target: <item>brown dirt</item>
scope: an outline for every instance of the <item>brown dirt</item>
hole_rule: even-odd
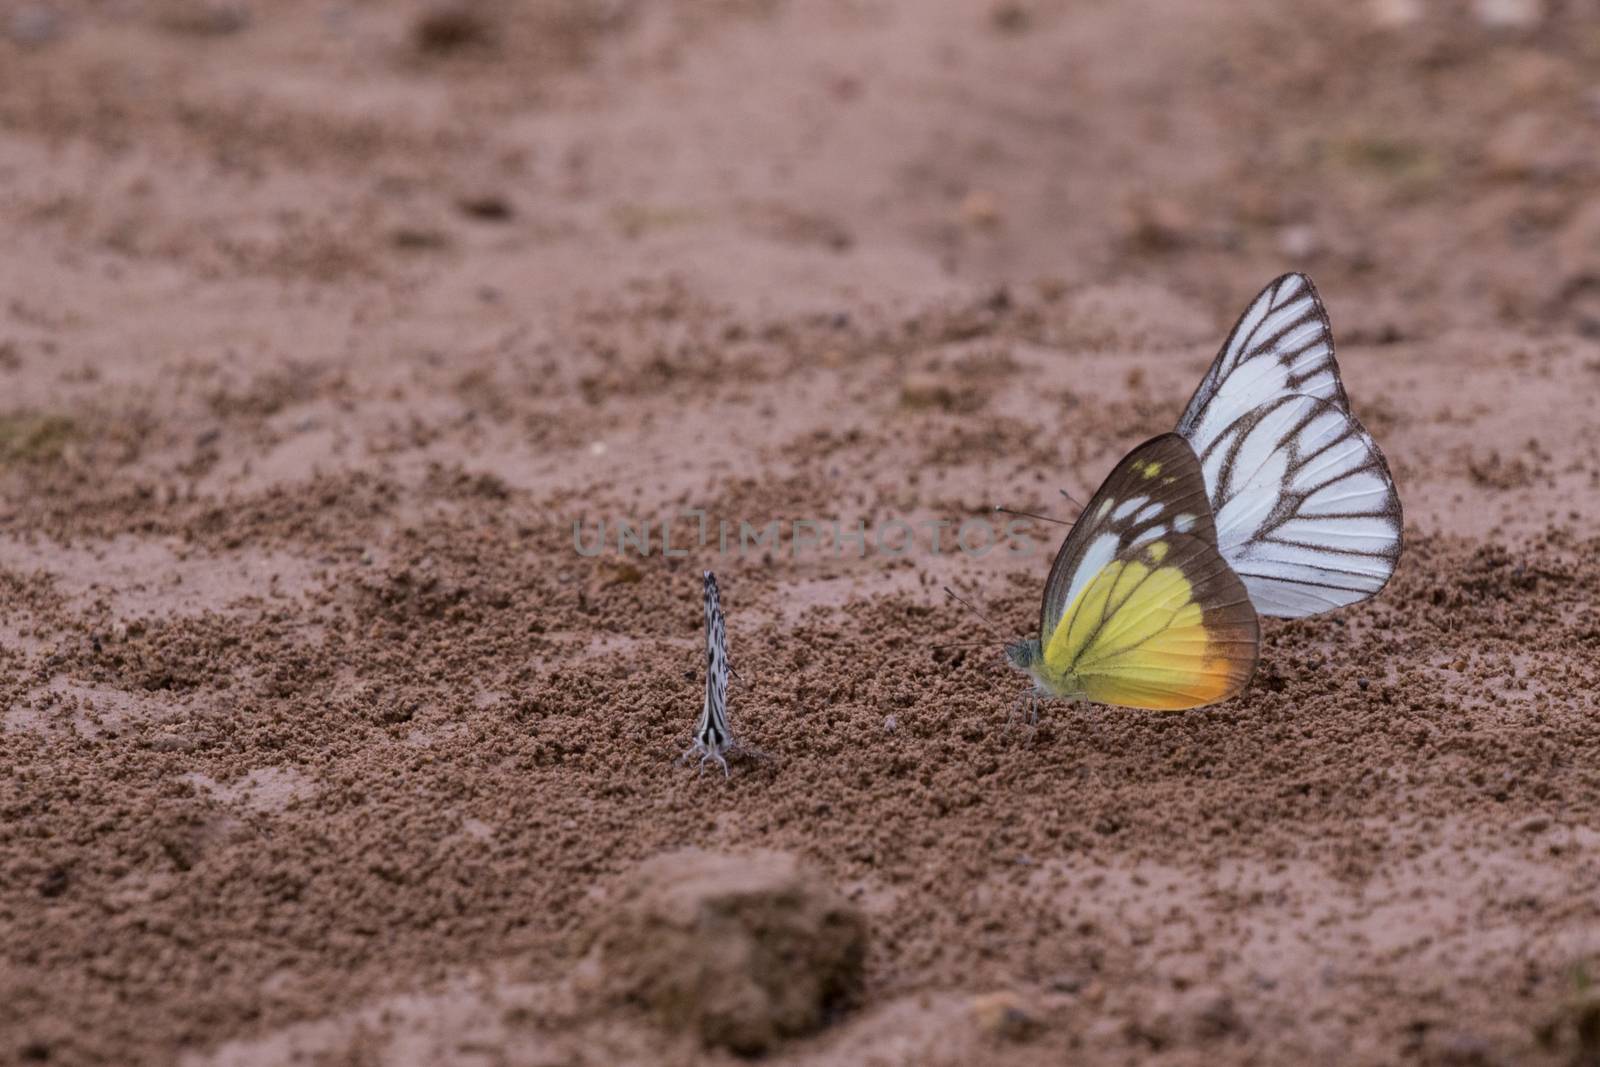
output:
[[[1592,977],[1600,954],[1600,419],[1600,14],[1591,0],[1178,5],[890,0],[479,3],[17,0],[0,11],[0,937],[0,1056],[49,1063],[687,1063],[724,1058],[579,988],[584,936],[635,866],[671,849],[800,854],[868,914],[871,932],[861,1008],[770,1056],[771,1063],[1575,1063],[1596,1055]],[[1330,305],[1351,398],[1395,467],[1410,526],[1400,573],[1378,600],[1318,621],[1267,624],[1263,668],[1240,699],[1183,716],[1052,706],[1034,733],[1005,725],[1022,683],[990,648],[935,649],[988,635],[937,591],[953,582],[1019,635],[1036,612],[1046,529],[1029,557],[916,549],[898,560],[802,553],[579,556],[574,519],[664,517],[698,506],[715,520],[961,521],[996,501],[1056,511],[1058,487],[1083,497],[1128,446],[1171,425],[1229,322],[1262,282],[1290,267],[1312,272]],[[674,764],[699,704],[700,569],[720,572],[735,666],[735,729],[771,757],[705,776]]]
[[[863,984],[867,924],[864,915],[789,854],[762,851],[723,855],[692,848],[657,857],[639,866],[598,921],[579,985],[594,1001],[637,1005],[649,1011],[663,1028],[690,1030],[707,1045],[751,1056],[765,1054],[784,1039],[812,1034],[856,1004]]]

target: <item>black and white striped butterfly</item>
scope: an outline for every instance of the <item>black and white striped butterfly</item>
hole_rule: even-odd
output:
[[[707,655],[706,687],[703,708],[694,733],[691,746],[682,754],[681,761],[698,754],[701,768],[707,760],[719,764],[727,777],[729,771],[725,756],[737,745],[730,733],[727,718],[727,694],[730,670],[726,646],[726,631],[717,582],[713,572],[705,571],[703,582],[703,598],[706,621]]]
[[[1292,272],[1273,281],[1260,293],[1237,322],[1176,426],[1198,455],[1212,506],[1219,550],[1244,583],[1258,612],[1269,616],[1302,617],[1360,601],[1380,591],[1394,571],[1401,551],[1403,514],[1383,453],[1352,413],[1338,373],[1328,316],[1309,278]]]

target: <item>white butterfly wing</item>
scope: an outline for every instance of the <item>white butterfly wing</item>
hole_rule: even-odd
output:
[[[717,582],[713,573],[707,570],[703,576],[703,600],[706,621],[707,663],[705,695],[701,713],[697,721],[691,745],[680,758],[680,762],[698,755],[702,769],[706,761],[713,761],[728,775],[727,753],[737,746],[728,728],[726,701],[729,678],[731,670],[726,649],[726,630]]]
[[[1309,277],[1288,273],[1264,287],[1235,326],[1179,421],[1178,429],[1200,457],[1216,521],[1219,549],[1243,580],[1259,613],[1296,618],[1356,602],[1377,593],[1391,576],[1401,549],[1401,510],[1387,465],[1375,442],[1352,414],[1339,376],[1327,314]]]
[[[713,573],[707,570],[704,574],[703,597],[706,620],[707,648],[706,690],[702,713],[696,732],[696,740],[709,751],[719,755],[731,741],[726,718],[726,698],[730,671],[726,645],[726,631],[717,582]]]
[[[1236,419],[1258,405],[1287,394],[1296,393],[1322,398],[1347,412],[1348,404],[1334,360],[1332,336],[1326,312],[1308,277],[1298,274],[1285,274],[1264,288],[1237,322],[1181,417],[1177,429],[1200,453]]]
[[[1324,399],[1292,394],[1259,406],[1235,421],[1199,457],[1213,504],[1219,549],[1245,584],[1259,613],[1298,618],[1357,602],[1379,592],[1392,574],[1400,555],[1402,518],[1398,499],[1381,452],[1357,421]]]

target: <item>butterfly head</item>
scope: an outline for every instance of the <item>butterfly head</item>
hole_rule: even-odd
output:
[[[1015,668],[1027,674],[1033,681],[1037,692],[1058,698],[1077,699],[1083,696],[1081,681],[1074,675],[1053,670],[1048,667],[1040,638],[1031,638],[1006,645],[1005,650],[1008,662]]]
[[[1005,651],[1008,662],[1015,668],[1031,674],[1043,663],[1042,647],[1039,638],[1031,638],[1005,645]]]

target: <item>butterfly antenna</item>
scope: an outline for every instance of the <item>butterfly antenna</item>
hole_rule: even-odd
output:
[[[1063,489],[1060,492],[1065,499],[1079,509],[1080,513],[1083,509],[1084,505],[1073,497],[1070,493]]]
[[[1071,526],[1074,522],[1028,512],[1012,509],[995,504],[993,511],[1020,517],[1024,517],[1058,525]]]
[[[1004,637],[1003,633],[991,620],[968,601],[957,594],[947,586],[942,588],[950,598],[963,605],[993,631],[997,636]]]

